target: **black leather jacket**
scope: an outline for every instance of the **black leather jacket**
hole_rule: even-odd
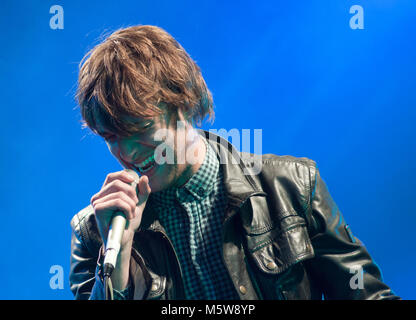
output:
[[[324,182],[321,178],[315,162],[309,159],[289,156],[264,155],[260,158],[252,159],[250,155],[237,152],[229,142],[211,133],[201,131],[221,157],[228,203],[223,224],[223,259],[240,299],[399,299],[382,280],[380,271],[361,242],[350,231],[341,213],[331,197]],[[180,266],[172,244],[154,212],[150,206],[145,208],[140,228],[135,235],[131,264],[131,278],[133,284],[146,283],[144,296],[136,291],[134,297],[148,299],[185,299]],[[71,224],[73,230],[71,253],[70,285],[76,299],[102,299],[102,285],[99,274],[102,244],[97,228],[92,207],[88,206],[73,217]],[[248,175],[244,173],[257,171],[261,168],[258,174]],[[140,280],[134,270],[141,270]]]

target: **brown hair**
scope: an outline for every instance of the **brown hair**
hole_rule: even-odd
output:
[[[181,109],[188,119],[199,125],[208,114],[211,120],[214,116],[212,95],[202,77],[200,69],[183,48],[171,35],[159,27],[147,25],[142,25],[117,30],[87,53],[81,61],[76,98],[80,106],[84,127],[88,126],[96,133],[96,117],[98,113],[109,129],[116,133],[123,135],[129,135],[135,133],[134,122],[122,121],[122,116],[147,119],[164,113],[159,104],[165,103],[169,109]]]

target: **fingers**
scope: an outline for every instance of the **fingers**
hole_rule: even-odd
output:
[[[127,219],[132,219],[135,217],[136,207],[136,202],[123,192],[119,191],[118,192],[112,193],[104,196],[93,201],[92,204],[96,212],[100,212],[100,211],[105,209],[106,211],[111,210],[119,209],[125,214]]]
[[[130,211],[130,207],[127,203],[120,199],[114,199],[103,203],[95,204],[94,209],[97,215],[97,212],[109,212],[109,210],[119,210],[123,212],[126,216],[126,219],[129,215],[131,217]]]
[[[108,174],[106,178],[103,186],[99,192],[92,197],[90,201],[99,220],[106,219],[107,214],[113,211],[119,210],[123,212],[128,220],[134,219],[136,214],[136,206],[139,201],[136,191],[136,184],[134,182],[135,178],[125,170]]]
[[[123,192],[137,203],[138,202],[138,198],[136,193],[136,189],[131,185],[130,184],[120,180],[112,180],[112,181],[105,185],[103,187],[100,191],[91,198],[91,203],[92,203],[96,200],[112,193],[121,192]],[[133,183],[134,179],[132,179]]]
[[[136,190],[135,177],[130,174],[127,171],[124,170],[108,174],[101,190],[91,198],[91,203],[97,212],[103,209],[111,209],[117,199],[119,199],[122,206],[120,209],[124,209],[127,218],[130,219],[134,218],[136,205],[138,205],[146,202],[151,191],[149,184],[149,180],[147,176],[142,176],[139,180],[137,187],[139,191],[140,201]]]
[[[91,198],[91,204],[94,209],[95,217],[99,231],[104,242],[106,238],[111,220],[115,212],[119,211],[125,214],[127,221],[127,229],[134,225],[133,229],[136,230],[140,224],[142,212],[146,203],[150,190],[147,177],[141,180],[137,181],[134,172],[129,172],[124,170],[108,174],[100,191]],[[138,187],[135,182],[135,181],[141,184],[142,195],[137,193]],[[139,197],[142,205],[139,208]],[[132,224],[129,226],[129,222]]]
[[[141,177],[138,184],[139,190],[139,194],[143,196],[147,196],[150,194],[151,190],[149,183],[149,181],[148,177],[144,175],[144,176]]]
[[[141,177],[138,184],[139,196],[139,205],[146,202],[151,192],[151,189],[149,185],[149,181],[148,177],[144,175],[144,176]]]
[[[126,171],[124,170],[120,170],[122,171],[115,172],[108,174],[104,182],[103,187],[108,184],[116,180],[120,180],[128,184],[132,183],[134,181],[134,177]]]

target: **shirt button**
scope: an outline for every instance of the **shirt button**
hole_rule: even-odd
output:
[[[243,295],[246,294],[247,290],[245,286],[241,285],[239,288],[240,291]]]
[[[203,196],[204,194],[204,189],[203,188],[199,188],[197,191],[197,193],[199,196]]]
[[[275,262],[273,261],[269,261],[271,262],[268,262],[266,266],[269,270],[273,270],[276,269],[277,266]]]

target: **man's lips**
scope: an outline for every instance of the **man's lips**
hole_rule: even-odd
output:
[[[154,150],[145,157],[140,157],[140,159],[138,159],[131,161],[127,161],[120,157],[119,158],[124,165],[129,168],[132,169],[136,168],[146,160],[150,158],[151,156],[155,156],[153,160],[157,163],[155,164],[159,164],[161,158],[166,156],[166,151],[165,149],[160,152],[156,152],[156,147],[155,150]]]
[[[152,153],[150,154],[146,157],[141,158],[140,160],[136,160],[132,162],[132,165],[137,166],[139,165],[149,158],[154,154]]]
[[[130,165],[137,166],[144,162],[144,161],[152,156],[153,156],[156,163],[159,163],[159,161],[161,158],[166,156],[166,151],[165,149],[161,152],[156,152],[156,150],[155,150],[146,157],[141,158],[140,160],[136,160],[130,163],[132,164]]]
[[[120,158],[119,158],[126,168],[133,169],[138,168],[141,163],[142,163],[152,155],[153,154],[148,155],[150,156],[144,157],[140,160],[136,160],[131,162],[129,161],[125,161],[124,159]]]

